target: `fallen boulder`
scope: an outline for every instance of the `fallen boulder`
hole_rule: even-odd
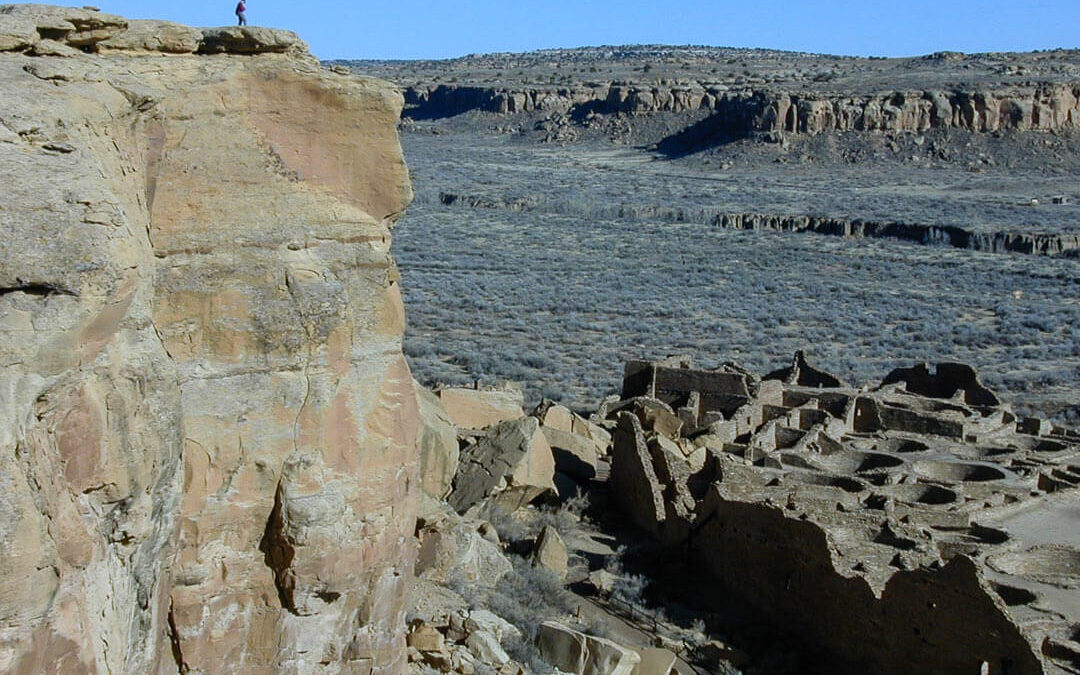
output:
[[[596,475],[599,456],[596,446],[591,440],[579,435],[546,426],[541,426],[543,433],[553,452],[554,459],[557,470],[579,481],[587,481],[593,479]]]
[[[483,429],[502,421],[518,419],[525,416],[523,408],[523,395],[519,390],[503,389],[485,390],[465,388],[444,388],[435,392],[443,407],[456,427],[463,429]]]
[[[540,419],[543,426],[547,429],[553,429],[580,437],[588,440],[595,446],[597,455],[606,455],[611,441],[611,434],[602,427],[573,412],[564,406],[545,400],[536,409],[533,414]]]
[[[569,559],[567,547],[559,533],[549,525],[544,527],[536,541],[531,556],[532,564],[547,569],[553,573],[560,579],[565,579],[568,571]]]
[[[520,630],[512,624],[492,612],[482,609],[473,609],[463,623],[464,629],[470,633],[478,631],[484,631],[494,635],[499,641],[510,639],[520,639],[522,635]]]
[[[431,581],[444,582],[457,581],[484,586],[493,586],[513,568],[499,546],[485,538],[480,532],[480,526],[452,515],[429,524],[424,523],[418,531],[419,549],[415,570],[417,576]]]
[[[502,648],[496,636],[484,630],[479,630],[471,633],[466,640],[466,645],[472,654],[483,663],[501,666],[509,663],[511,659]]]
[[[542,657],[549,663],[563,672],[579,675],[630,675],[641,661],[641,657],[635,652],[603,638],[584,634],[555,621],[545,621],[540,626],[537,637],[537,644]]]
[[[492,504],[506,511],[512,511],[555,489],[553,481],[555,470],[552,452],[534,417],[499,422],[474,444],[462,450],[457,473],[453,481],[453,489],[446,501],[461,514],[489,497]]]

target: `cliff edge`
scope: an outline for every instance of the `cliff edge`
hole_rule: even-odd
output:
[[[403,314],[389,231],[413,195],[395,129],[403,98],[386,82],[324,71],[295,34],[258,28],[195,29],[164,22],[132,21],[90,10],[30,5],[0,5],[0,182],[6,187],[0,205],[0,412],[0,520],[6,545],[0,548],[0,670],[16,673],[277,672],[398,672],[404,665],[404,600],[412,572],[417,466],[417,402],[401,346]]]

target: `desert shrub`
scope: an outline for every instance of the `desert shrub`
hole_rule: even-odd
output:
[[[581,492],[555,505],[543,505],[537,508],[520,509],[511,513],[497,507],[493,508],[489,520],[495,528],[501,539],[509,543],[520,543],[534,540],[545,526],[551,526],[564,538],[581,527],[581,522],[589,505],[589,498],[586,493]]]
[[[574,596],[565,589],[560,579],[552,572],[542,567],[535,567],[527,560],[518,556],[512,556],[513,570],[505,575],[487,595],[484,607],[516,626],[529,642],[534,642],[539,625],[546,620],[562,618],[574,609]]]
[[[552,672],[553,668],[544,661],[536,645],[535,639],[530,639],[524,636],[508,638],[502,645],[509,656],[515,661],[525,666],[529,673],[545,673]]]
[[[513,513],[494,506],[488,519],[495,529],[502,541],[509,543],[515,543],[530,540],[538,534],[539,528],[534,528],[531,523],[524,520]]]
[[[649,580],[641,574],[634,574],[627,571],[623,562],[629,552],[625,546],[619,546],[614,556],[609,556],[605,561],[605,569],[617,577],[617,581],[613,584],[611,595],[615,599],[639,611],[646,612],[647,607],[644,595]]]
[[[519,379],[531,403],[543,396],[586,409],[620,385],[622,364],[626,358],[661,357],[678,349],[706,366],[730,359],[761,373],[787,362],[795,349],[805,349],[814,363],[856,384],[879,379],[892,368],[918,361],[962,360],[979,368],[985,382],[1007,398],[1022,394],[1035,411],[1064,412],[1075,399],[1075,370],[1080,364],[1080,309],[1075,261],[1016,255],[986,254],[895,242],[721,230],[703,219],[707,214],[746,211],[837,214],[874,220],[929,221],[975,228],[1019,227],[1034,212],[999,200],[974,199],[959,190],[945,200],[934,186],[938,174],[916,175],[897,194],[869,188],[859,176],[802,176],[801,169],[772,167],[777,179],[762,180],[751,170],[733,186],[702,190],[695,183],[649,171],[610,170],[598,181],[594,165],[578,166],[563,149],[533,153],[486,138],[448,144],[446,138],[405,134],[406,154],[416,175],[417,199],[394,233],[409,323],[405,346],[416,377],[427,384]],[[505,199],[534,195],[536,205],[526,212],[440,206],[438,191]],[[1076,231],[1074,208],[1040,210],[1040,230]],[[1048,362],[1063,373],[1044,391],[1036,387]],[[924,179],[932,190],[913,189]]]
[[[645,600],[644,593],[648,585],[648,579],[644,576],[640,574],[623,574],[614,584],[612,590],[612,596],[618,600],[638,609],[645,609],[647,606]]]

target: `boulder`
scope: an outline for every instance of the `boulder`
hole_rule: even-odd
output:
[[[510,639],[518,639],[523,635],[517,627],[488,610],[480,609],[471,610],[468,616],[464,621],[464,629],[469,632],[483,631],[495,635],[499,642]]]
[[[512,511],[546,493],[554,491],[553,479],[555,471],[553,455],[536,419],[530,417],[498,423],[474,444],[462,450],[458,470],[453,482],[453,489],[446,501],[459,513],[463,513],[483,500],[491,498],[493,504],[504,510]]]
[[[308,50],[307,45],[293,31],[249,26],[226,26],[228,27],[206,28],[202,29],[202,42],[198,53],[211,54],[219,53],[246,54],[304,52]]]
[[[630,675],[640,662],[641,658],[635,651],[603,638],[586,635],[586,642],[587,656],[583,675]]]
[[[512,569],[512,564],[505,556],[500,547],[482,536],[475,523],[454,517],[448,517],[421,528],[418,533],[419,549],[415,570],[415,575],[429,580],[449,583],[455,581],[492,587]]]
[[[596,591],[607,594],[611,593],[614,589],[616,584],[619,580],[619,576],[605,569],[600,569],[589,572],[587,581]]]
[[[445,639],[443,635],[438,629],[431,625],[421,621],[416,621],[411,626],[406,638],[407,645],[422,652],[428,651],[439,652],[446,652]]]
[[[543,433],[552,450],[557,470],[570,476],[578,481],[588,481],[595,477],[599,457],[594,443],[585,437],[546,426],[541,426]]]
[[[537,644],[542,657],[546,661],[563,672],[579,675],[630,675],[641,659],[637,653],[606,639],[582,633],[555,621],[545,621],[540,626],[537,637]]]
[[[425,493],[437,499],[445,498],[449,492],[458,467],[459,455],[459,444],[454,426],[437,396],[417,384],[418,399],[421,423],[420,438],[420,452],[421,484]]]
[[[408,595],[410,604],[407,610],[408,615],[422,620],[428,623],[439,624],[449,615],[450,621],[450,628],[445,635],[451,641],[465,638],[464,631],[457,636],[451,635],[450,631],[454,626],[454,618],[459,614],[468,612],[468,602],[456,592],[442,583],[428,579],[418,577],[414,577],[414,582]]]
[[[0,14],[0,52],[9,51],[21,51],[31,46],[39,37],[34,22],[26,18],[8,15]]]
[[[497,666],[502,666],[510,662],[510,658],[502,648],[496,636],[484,630],[479,630],[471,633],[466,640],[466,645],[469,649],[481,662]]]
[[[127,29],[97,44],[99,51],[141,51],[184,54],[197,52],[203,40],[203,32],[199,29],[167,21],[153,20],[131,20]]]
[[[568,433],[573,433],[573,423],[574,413],[564,406],[545,400],[539,405],[534,413],[545,427],[562,431]]]
[[[596,453],[601,456],[606,455],[611,441],[611,435],[607,430],[562,406],[545,400],[537,408],[534,414],[538,417],[545,428],[554,429],[586,439],[596,447]]]
[[[638,653],[641,660],[632,672],[632,675],[669,675],[673,671],[678,655],[667,649],[655,647],[641,650]]]
[[[502,421],[518,419],[525,416],[523,408],[523,394],[518,390],[503,389],[493,390],[484,390],[464,388],[444,388],[435,392],[455,427],[463,429],[483,429]]]
[[[612,405],[606,406],[607,416],[616,417],[620,412],[632,411],[639,419],[644,430],[651,431],[676,439],[681,433],[684,423],[671,406],[659,399],[650,396],[638,395],[621,401]]]
[[[20,21],[20,25],[33,24],[37,37],[59,41],[73,47],[91,48],[125,30],[128,26],[127,19],[95,10],[81,8],[31,4],[0,5],[0,14]]]
[[[585,635],[558,622],[552,621],[545,621],[539,627],[536,640],[538,649],[543,659],[563,673],[580,674],[584,672],[587,651]]]
[[[643,405],[634,408],[644,428],[671,438],[678,438],[684,424],[680,417],[666,406]]]
[[[531,556],[532,564],[547,569],[561,579],[565,579],[568,570],[569,558],[567,548],[562,538],[554,528],[549,525],[544,527],[536,541]]]

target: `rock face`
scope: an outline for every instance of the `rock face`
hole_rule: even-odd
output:
[[[847,131],[899,131],[922,132],[932,129],[962,129],[975,132],[994,132],[1010,130],[1059,130],[1080,128],[1080,87],[1075,84],[1048,84],[992,90],[911,90],[859,95],[834,93],[718,88],[705,85],[671,86],[611,85],[517,89],[453,84],[417,85],[405,89],[406,103],[414,108],[413,116],[445,116],[475,110],[504,114],[543,111],[568,113],[627,114],[710,111],[718,131],[736,137],[754,133],[787,133],[805,135]]]
[[[642,429],[635,415],[618,410],[611,479],[614,500],[634,522],[671,546],[681,546],[729,592],[743,598],[776,623],[839,656],[851,672],[908,673],[1066,673],[1079,663],[1080,542],[1075,535],[1075,514],[1080,506],[1080,434],[1037,419],[1017,419],[965,364],[945,363],[893,370],[876,388],[855,389],[808,365],[800,353],[792,367],[772,374],[780,379],[735,378],[732,366],[697,371],[687,364],[632,362],[627,365],[624,396],[653,396],[684,412],[695,399],[697,425],[719,412],[721,417],[679,439]],[[681,459],[680,444],[690,442],[709,454],[700,467]]]
[[[394,127],[403,101],[388,84],[324,72],[291,34],[251,31],[250,40],[274,47],[200,49],[206,39],[175,25],[137,23],[87,10],[33,6],[0,6],[0,48],[26,51],[46,39],[79,50],[67,58],[0,53],[0,88],[8,92],[0,118],[0,226],[0,356],[3,360],[0,510],[8,544],[0,552],[0,668],[6,672],[396,672],[404,666],[404,595],[411,582],[415,504],[418,489],[417,396],[401,351],[402,308],[390,252],[390,228],[412,196]],[[250,56],[287,43],[287,53]]]
[[[458,467],[459,447],[456,430],[442,406],[437,396],[416,384],[422,424],[420,442],[421,481],[424,492],[435,499],[442,499],[448,494]]]

